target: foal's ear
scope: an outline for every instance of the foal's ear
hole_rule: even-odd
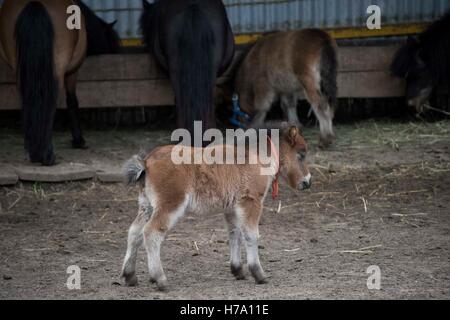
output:
[[[289,142],[291,146],[295,146],[297,142],[299,135],[299,130],[296,126],[292,126],[289,128],[288,135],[288,142]]]

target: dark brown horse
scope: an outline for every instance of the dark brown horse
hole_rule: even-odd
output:
[[[223,3],[219,0],[172,0],[156,1],[152,5],[143,0],[144,10],[141,20],[141,26],[146,44],[159,63],[168,73],[175,93],[178,126],[193,131],[193,122],[197,120],[202,121],[204,130],[215,126],[215,118],[213,104],[213,96],[217,78],[225,71],[231,62],[234,54],[234,38]]]
[[[76,94],[76,82],[77,72],[85,57],[87,45],[86,27],[82,16],[81,29],[70,30],[67,26],[67,8],[75,3],[70,0],[42,0],[38,1],[20,0],[5,0],[0,13],[0,54],[15,71],[22,101],[23,117],[23,124],[25,136],[25,148],[31,161],[45,165],[51,165],[55,164],[52,141],[52,133],[55,111],[63,96],[63,91],[65,87],[68,110],[70,115],[73,140],[72,143],[74,148],[85,148],[85,143],[81,131],[78,118],[78,100]]]
[[[421,113],[434,89],[439,86],[450,88],[450,10],[441,18],[433,23],[423,32],[416,37],[409,37],[405,45],[399,49],[394,58],[391,66],[391,70],[394,75],[404,78],[407,84],[406,93],[406,98],[409,105],[415,107],[416,113]]]

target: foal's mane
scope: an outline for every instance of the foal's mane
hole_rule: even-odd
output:
[[[263,126],[259,127],[251,127],[254,129],[258,131],[264,129],[266,129],[269,137],[271,137],[273,129],[274,130],[279,130],[280,136],[280,140],[286,131],[286,130],[294,126],[298,128],[300,134],[303,135],[301,128],[299,128],[293,123],[288,122],[286,121],[274,120],[272,121],[266,121]]]

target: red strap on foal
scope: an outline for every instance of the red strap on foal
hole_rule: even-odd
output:
[[[271,154],[275,157],[277,169],[276,168],[277,172],[273,181],[272,182],[272,199],[274,200],[278,197],[279,193],[279,182],[278,178],[279,176],[280,164],[279,155],[276,149],[276,147],[270,138],[269,136],[268,138],[271,148]]]
[[[272,199],[274,200],[278,197],[279,191],[279,187],[278,174],[277,174],[274,179],[272,183]]]

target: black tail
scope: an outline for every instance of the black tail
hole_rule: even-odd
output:
[[[54,115],[56,108],[58,92],[58,85],[54,73],[54,62],[53,55],[54,31],[51,19],[43,4],[33,0],[24,9],[19,16],[16,24],[15,31],[17,54],[17,65],[18,79],[23,108],[23,122],[25,134],[25,147],[30,156],[31,162],[41,162],[46,165],[52,165],[54,161],[51,138]]]
[[[197,4],[194,4],[189,6],[184,14],[184,23],[181,28],[178,40],[178,67],[179,73],[177,77],[178,94],[177,99],[177,108],[178,126],[185,128],[193,132],[193,125],[194,121],[203,121],[203,129],[206,130],[215,126],[215,120],[213,104],[213,100],[214,80],[216,76],[213,70],[213,49],[215,42],[215,38],[212,27],[206,17]]]
[[[322,50],[321,57],[321,68],[320,72],[321,78],[321,88],[322,94],[326,96],[331,107],[334,108],[337,102],[337,82],[338,62],[337,53],[331,39],[327,39]]]

